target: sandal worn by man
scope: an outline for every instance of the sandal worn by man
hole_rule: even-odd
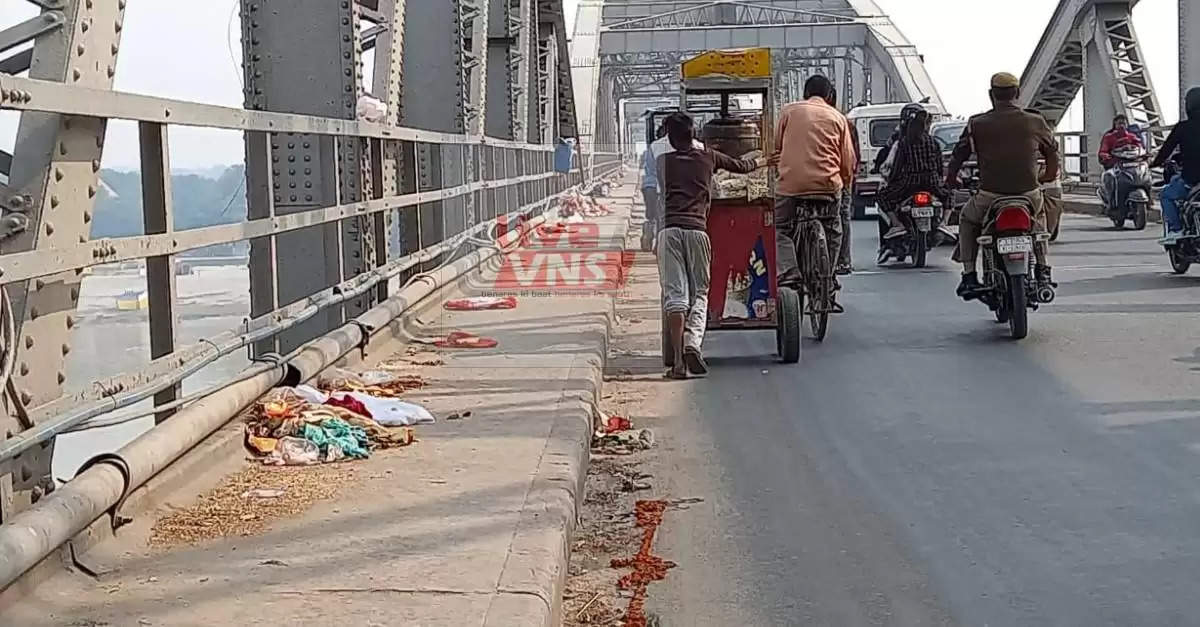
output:
[[[689,373],[702,376],[708,374],[709,369],[699,350],[688,346],[684,351],[684,362]]]

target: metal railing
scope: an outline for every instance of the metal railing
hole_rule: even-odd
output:
[[[88,267],[145,259],[152,347],[161,349],[144,368],[92,382],[31,408],[29,395],[16,390],[6,376],[9,409],[21,415],[20,429],[0,445],[0,477],[11,472],[16,477],[23,453],[86,421],[155,396],[158,409],[171,409],[192,398],[157,397],[221,356],[276,335],[352,299],[380,300],[386,297],[388,280],[407,271],[451,258],[500,217],[520,213],[527,215],[549,206],[555,196],[592,176],[603,176],[621,168],[620,154],[587,153],[568,174],[555,170],[555,146],[442,133],[360,121],[222,107],[0,74],[0,110],[61,115],[66,120],[129,120],[139,123],[145,235],[80,240],[68,246],[33,246],[0,255],[0,283],[5,289],[5,315],[23,317],[8,299],[10,288],[41,289],[43,282],[59,276],[82,275]],[[363,200],[336,204],[280,215],[271,202],[269,214],[235,223],[184,230],[173,229],[168,135],[171,125],[242,131],[248,147],[266,147],[287,133],[331,138],[336,151],[356,151],[370,167],[364,169]],[[363,274],[342,277],[340,284],[313,290],[307,297],[255,317],[241,327],[186,347],[175,346],[175,281],[157,280],[174,272],[174,256],[210,246],[245,241],[269,242],[273,251],[276,238],[287,233],[356,220],[375,237],[374,257]],[[389,226],[421,207],[458,198],[470,199],[474,215],[443,225],[433,242],[417,236],[410,246],[389,246]],[[421,160],[411,156],[434,147],[478,179],[434,188],[421,188]],[[0,188],[6,220],[24,220],[40,193],[19,187],[39,182],[11,180]],[[11,371],[23,347],[11,331],[6,339],[4,364]],[[249,173],[268,189],[280,189],[277,172],[269,166]],[[407,192],[386,193],[379,182],[387,178],[414,182]],[[29,228],[51,230],[50,221],[25,220]],[[71,211],[55,197],[47,201],[57,211]],[[378,157],[385,154],[410,156],[389,161]],[[324,250],[323,254],[342,254],[341,240],[336,251]],[[90,220],[90,207],[82,211],[85,223]]]

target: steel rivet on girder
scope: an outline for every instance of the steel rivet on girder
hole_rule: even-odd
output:
[[[118,33],[122,32],[123,26],[123,22],[119,20],[118,20],[114,22],[114,31]]]
[[[32,400],[32,396],[28,390],[20,390],[20,397],[23,405],[28,405]]]
[[[40,290],[44,288],[45,286],[45,281],[42,279],[36,279],[34,283],[35,287],[36,290]]]
[[[97,193],[97,188],[93,185],[89,185],[87,189],[88,197],[93,199]]]
[[[26,337],[25,344],[26,349],[31,349],[34,345],[34,340],[32,336],[27,335]]]
[[[85,19],[80,23],[81,32],[87,33],[90,28],[90,21]]]
[[[115,75],[115,69],[112,65],[108,65],[106,69],[106,73],[109,78],[113,78]]]
[[[65,382],[66,378],[65,373],[61,372],[63,371],[58,371],[56,376],[57,380],[57,381],[60,385]]]
[[[84,235],[80,235],[79,238],[79,243],[81,244],[85,244],[88,242],[88,238]],[[82,272],[82,269],[77,269],[77,273]]]
[[[85,3],[86,8],[90,10],[94,8],[94,5],[93,0],[87,0]]]
[[[83,222],[86,224],[91,222],[92,216],[92,212],[90,211],[85,210],[83,213]]]
[[[119,51],[119,47],[117,43],[113,43],[110,49],[113,56],[117,55]]]
[[[65,320],[66,326],[69,329],[73,328],[75,324],[75,319],[72,315],[67,315]]]
[[[32,307],[30,310],[30,318],[32,319],[36,319],[40,316],[40,312],[36,307]]]
[[[85,52],[85,47],[81,44],[79,44],[76,49],[76,51],[78,56],[82,56]]]
[[[94,173],[99,171],[101,168],[101,164],[99,160],[93,160],[92,163],[92,168]]]
[[[55,195],[52,195],[50,199],[50,204],[51,208],[56,208],[59,206],[60,202],[59,198]]]
[[[25,376],[29,374],[30,369],[27,363],[22,362],[19,367],[19,371],[21,376]]]
[[[65,356],[70,353],[71,348],[69,344],[67,343],[63,343],[61,347],[62,356],[63,355]]]
[[[55,181],[60,181],[64,178],[64,174],[61,168],[56,167],[54,170]]]
[[[47,222],[45,224],[45,230],[47,235],[52,235],[54,231],[53,223]]]

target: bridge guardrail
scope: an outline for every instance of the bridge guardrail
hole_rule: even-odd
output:
[[[387,279],[450,256],[501,215],[530,214],[549,205],[555,196],[592,176],[603,176],[622,166],[619,154],[591,153],[566,173],[555,170],[555,146],[445,133],[360,121],[216,106],[0,74],[0,110],[63,115],[65,119],[137,121],[142,142],[141,163],[145,221],[148,234],[80,241],[71,246],[37,246],[0,254],[0,285],[4,286],[3,306],[8,317],[23,315],[9,300],[9,288],[31,286],[63,273],[81,275],[87,267],[144,259],[148,268],[172,273],[174,256],[191,250],[242,241],[273,241],[277,236],[294,231],[355,220],[377,240],[365,274],[343,277],[343,282],[249,319],[244,326],[189,346],[177,347],[171,312],[175,305],[174,281],[147,280],[152,347],[171,347],[136,371],[98,380],[31,407],[29,395],[14,390],[9,396],[13,436],[0,444],[0,474],[23,475],[21,455],[84,421],[156,396],[156,409],[181,405],[179,383],[218,357],[276,335],[323,310],[356,299],[379,300],[386,296]],[[169,128],[176,125],[241,131],[250,145],[268,149],[272,139],[287,133],[332,137],[337,150],[356,150],[371,167],[366,180],[378,182],[391,175],[419,181],[419,160],[411,158],[390,163],[400,171],[386,172],[383,154],[412,155],[422,146],[435,146],[469,166],[463,169],[479,173],[478,180],[387,195],[379,184],[363,186],[365,201],[339,203],[290,214],[271,214],[230,224],[175,231],[171,226]],[[462,230],[410,250],[389,250],[387,223],[418,206],[457,198],[472,198],[477,212]],[[38,182],[11,180],[0,188],[4,219],[25,218],[37,193],[29,189]],[[12,323],[8,324],[0,375],[13,370],[21,349]],[[270,166],[251,173],[247,176],[266,177],[266,190],[280,187]],[[57,209],[57,198],[42,199]],[[49,222],[30,227],[51,229]]]

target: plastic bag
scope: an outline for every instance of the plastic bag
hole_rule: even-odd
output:
[[[307,402],[319,405],[325,404],[331,398],[327,394],[309,385],[299,385],[294,388],[295,394]]]
[[[370,411],[372,419],[382,425],[390,427],[432,423],[436,421],[434,417],[427,409],[419,405],[396,399],[374,397],[367,394],[354,392],[347,395],[362,403]]]
[[[288,436],[280,439],[276,449],[272,453],[267,463],[275,465],[314,465],[320,463],[321,457],[319,448],[316,444],[305,439]]]
[[[372,370],[364,372],[358,374],[358,379],[367,386],[384,384],[392,381],[396,379],[396,374],[381,370]]]
[[[356,113],[359,120],[372,123],[381,123],[387,118],[387,106],[379,100],[369,95],[364,95],[359,97],[357,102]]]

